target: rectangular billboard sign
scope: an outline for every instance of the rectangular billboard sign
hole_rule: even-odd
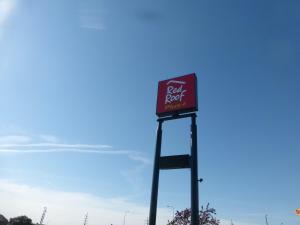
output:
[[[300,208],[299,208],[297,209],[296,210],[296,215],[300,216]]]
[[[197,78],[194,73],[166,80],[160,81],[159,80],[158,87],[157,103],[156,112],[157,116],[161,117],[163,116],[174,115],[182,113],[197,111],[198,110],[197,95]]]

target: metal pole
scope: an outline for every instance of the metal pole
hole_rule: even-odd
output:
[[[154,163],[153,175],[152,186],[151,199],[150,206],[149,221],[149,225],[155,225],[156,223],[157,203],[158,192],[159,176],[159,161],[161,153],[162,132],[162,125],[163,121],[158,121],[157,135],[156,144],[155,156]]]
[[[197,131],[196,118],[196,114],[194,114],[191,118],[192,122],[191,127],[191,225],[199,225],[199,203],[198,184],[198,166],[197,145]]]
[[[126,217],[127,213],[129,213],[129,211],[125,211],[123,221],[123,225],[125,225]]]
[[[268,219],[267,216],[269,215],[265,215],[266,225],[270,225],[268,223]]]
[[[44,208],[40,221],[39,225],[42,225],[47,211],[47,207],[44,207]]]

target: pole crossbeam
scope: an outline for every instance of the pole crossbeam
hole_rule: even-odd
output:
[[[161,118],[157,119],[158,123],[155,153],[152,186],[150,206],[149,221],[149,225],[156,225],[157,201],[158,196],[159,178],[159,171],[166,169],[181,169],[190,168],[191,172],[191,225],[199,225],[199,204],[198,181],[198,175],[197,136],[196,113],[187,113],[185,114],[175,115]],[[162,131],[162,126],[163,122],[171,120],[187,118],[190,117],[191,119],[191,155],[181,155],[167,156],[161,157]]]
[[[191,159],[190,155],[175,155],[173,156],[168,156],[160,157],[159,166],[159,167],[161,170],[172,169],[178,169],[191,168]]]

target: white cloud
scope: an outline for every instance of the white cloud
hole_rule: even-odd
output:
[[[97,149],[108,148],[112,148],[112,146],[108,145],[101,145],[95,144],[97,145],[85,144],[73,144],[55,143],[37,143],[19,144],[11,144],[7,143],[9,144],[0,144],[0,150],[4,148],[31,148],[33,151],[34,150],[46,150],[50,148],[72,149]],[[32,149],[32,148],[38,148],[40,149]],[[1,136],[0,138],[1,140]]]
[[[48,207],[48,211],[44,222],[46,223],[58,225],[67,225],[65,224],[82,225],[84,216],[88,211],[89,217],[88,224],[91,225],[110,225],[108,224],[120,225],[123,223],[124,212],[128,210],[130,211],[126,217],[126,224],[135,225],[139,225],[144,224],[149,212],[149,206],[135,203],[123,198],[104,198],[85,193],[59,191],[19,184],[6,180],[0,180],[0,200],[1,198],[0,212],[9,218],[19,215],[26,215],[33,219],[34,223],[39,221],[44,206]],[[159,216],[157,220],[157,225],[165,225],[170,214],[167,208],[158,208]]]
[[[119,155],[129,155],[133,152],[128,151],[118,150],[103,150],[99,149],[93,150],[86,149],[66,148],[51,148],[49,149],[0,149],[0,153],[18,153],[23,154],[42,153],[60,153],[64,152],[77,153],[98,154],[102,154]]]
[[[26,215],[31,218],[35,222],[39,222],[43,207],[46,206],[48,210],[44,222],[47,224],[64,225],[69,224],[78,225],[82,225],[86,212],[89,216],[88,221],[88,225],[107,225],[111,224],[116,225],[122,225],[125,212],[128,211],[126,218],[126,224],[131,225],[139,225],[144,224],[149,214],[149,203],[145,204],[141,204],[133,202],[126,198],[119,197],[111,198],[106,198],[80,192],[69,192],[30,186],[13,182],[14,181],[0,179],[0,200],[1,198],[0,210],[1,214],[8,218],[14,217],[20,215]],[[168,208],[158,208],[157,219],[157,225],[166,225],[168,220],[170,217],[170,212]],[[231,221],[227,219],[220,219],[220,225],[231,225]],[[234,224],[241,225],[256,225],[256,224],[237,221],[233,221]]]
[[[122,155],[126,156],[130,159],[141,163],[145,165],[151,164],[150,160],[144,156],[140,152],[128,150],[122,150],[114,149],[111,145],[95,144],[80,144],[76,143],[72,144],[69,143],[59,142],[60,139],[54,136],[50,135],[40,135],[36,136],[20,135],[7,135],[5,136],[0,136],[0,153],[5,154],[24,154],[47,153],[60,153],[64,152],[71,153],[99,154]],[[44,141],[50,141],[48,142],[42,142]]]

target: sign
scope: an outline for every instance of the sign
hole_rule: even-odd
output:
[[[296,210],[296,215],[300,216],[300,208],[299,208],[297,209]]]
[[[164,116],[196,111],[198,110],[197,97],[197,78],[194,73],[170,79],[158,82],[158,89],[157,102],[156,113],[158,117]]]

